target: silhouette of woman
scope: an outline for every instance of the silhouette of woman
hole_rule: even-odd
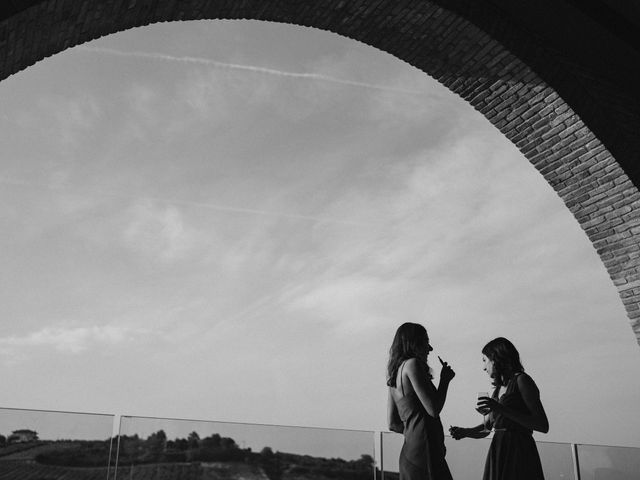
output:
[[[444,432],[439,415],[444,405],[449,384],[455,375],[451,367],[440,359],[442,366],[438,388],[434,386],[427,362],[427,357],[432,350],[426,330],[423,326],[413,323],[404,323],[397,330],[390,349],[387,373],[388,397],[388,424],[390,430],[404,435],[404,442],[399,460],[400,480],[453,480],[445,458]]]
[[[492,397],[482,397],[478,399],[477,410],[485,416],[486,422],[475,427],[465,428],[454,426],[450,428],[451,436],[457,440],[464,438],[482,438],[488,435],[493,427],[494,433],[485,464],[483,480],[504,480],[508,479],[529,480],[545,480],[537,448],[532,436],[533,431],[547,433],[549,429],[548,420],[540,399],[539,391],[533,379],[525,373],[517,349],[507,338],[499,337],[489,342],[482,350],[483,369],[492,380],[495,387]]]

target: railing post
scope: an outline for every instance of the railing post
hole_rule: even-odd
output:
[[[108,460],[107,467],[107,471],[106,480],[110,480],[111,466],[113,458],[112,457],[113,453],[114,441],[114,437],[113,433],[115,429],[115,422],[116,417],[114,414],[112,424],[112,429],[110,437],[109,446]]]
[[[114,475],[113,480],[117,480],[118,471],[119,457],[120,450],[121,434],[122,420],[122,416],[118,414],[117,421],[118,419],[117,437],[118,441],[117,442],[116,448],[117,448],[116,452],[116,456],[114,470]]]
[[[574,471],[574,476],[575,480],[579,480],[581,479],[580,472],[578,454],[577,449],[577,445],[573,443],[571,443],[572,458]]]
[[[384,450],[383,433],[381,430],[379,439],[380,443],[380,480],[384,480]]]

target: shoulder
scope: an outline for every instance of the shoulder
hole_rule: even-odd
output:
[[[424,362],[414,357],[409,359],[405,361],[405,371],[410,375],[423,375],[426,369],[426,366]]]
[[[517,374],[515,378],[519,389],[523,392],[529,392],[538,394],[539,390],[535,382],[527,373],[522,372]]]
[[[417,358],[413,357],[408,359],[404,362],[405,368],[406,369],[411,371],[415,371],[417,369],[421,368],[421,362]]]

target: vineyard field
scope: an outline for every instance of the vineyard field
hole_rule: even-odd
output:
[[[39,464],[33,461],[27,460],[4,460],[0,462],[0,480],[105,480],[107,476],[107,467],[85,468],[62,467]]]
[[[130,467],[120,467],[117,471],[117,480],[128,480],[269,480],[259,467],[252,466],[240,463],[179,463],[144,465],[138,465]]]

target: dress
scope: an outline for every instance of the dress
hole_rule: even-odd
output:
[[[400,372],[400,384],[403,396],[395,402],[404,427],[404,441],[399,460],[399,480],[453,480],[445,458],[444,431],[439,417],[433,418],[427,412],[414,391],[405,396],[402,381],[402,375]]]
[[[495,431],[486,460],[483,480],[545,480],[537,448],[532,435],[532,431],[504,416],[491,413],[491,420]],[[510,380],[503,395],[498,398],[498,389],[495,390],[492,397],[501,404],[514,410],[529,413],[518,387],[517,376],[526,374],[518,373]]]

